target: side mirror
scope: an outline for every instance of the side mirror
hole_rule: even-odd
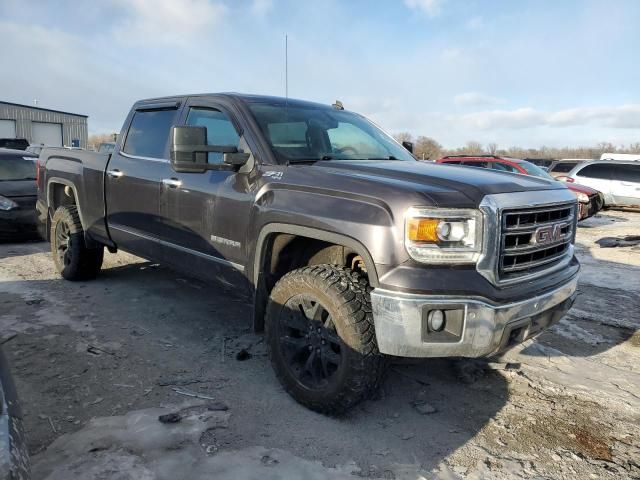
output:
[[[206,127],[200,126],[174,126],[171,131],[171,163],[172,167],[176,172],[201,173],[207,170],[221,169],[219,168],[224,165],[208,163],[208,152],[224,153],[224,164],[236,167],[243,165],[249,159],[249,154],[239,152],[235,146],[215,145],[207,145],[207,131]]]
[[[413,153],[414,149],[414,146],[413,142],[405,141],[403,141],[401,145],[411,153]]]
[[[234,153],[225,153],[223,157],[223,162],[228,165],[236,167],[240,167],[246,164],[250,156],[250,153],[240,152]]]

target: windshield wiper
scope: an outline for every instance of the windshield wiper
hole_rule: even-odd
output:
[[[391,155],[387,157],[375,157],[367,158],[367,160],[398,160],[395,156]]]

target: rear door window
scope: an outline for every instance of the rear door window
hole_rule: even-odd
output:
[[[618,165],[611,165],[612,179],[618,181],[634,183],[640,183],[640,164],[637,165],[622,164]]]
[[[166,158],[166,150],[169,139],[171,129],[175,122],[177,109],[170,109],[171,110],[136,111],[129,128],[123,150],[127,154],[144,157],[157,158]]]

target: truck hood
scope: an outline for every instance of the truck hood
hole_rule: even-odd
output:
[[[0,195],[7,197],[37,196],[37,186],[35,180],[5,180],[0,182]]]
[[[334,177],[348,177],[369,181],[371,190],[375,196],[374,184],[384,184],[402,190],[425,194],[437,205],[456,206],[460,207],[477,206],[485,195],[536,190],[550,190],[567,189],[565,185],[559,182],[521,174],[505,173],[478,168],[440,164],[429,162],[419,162],[386,160],[368,161],[356,160],[358,161],[325,161],[317,162],[308,168],[321,170],[324,174]]]

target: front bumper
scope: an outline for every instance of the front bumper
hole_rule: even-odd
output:
[[[31,209],[17,208],[17,209],[6,211],[0,211],[0,236],[23,234],[32,234],[37,232],[38,220],[37,214],[35,208],[32,211]]]
[[[529,299],[512,303],[493,304],[483,299],[471,299],[467,297],[412,294],[379,289],[371,291],[371,298],[378,346],[381,353],[404,357],[484,357],[500,352],[536,335],[561,319],[571,307],[576,297],[578,276],[574,275],[560,287]],[[434,310],[444,311],[446,320],[444,331],[436,332],[429,329],[428,314]]]

